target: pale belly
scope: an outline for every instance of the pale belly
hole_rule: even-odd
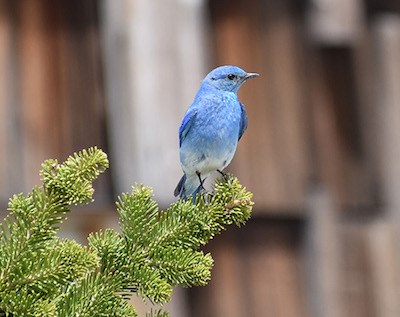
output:
[[[222,171],[231,161],[234,155],[236,148],[236,143],[231,150],[227,151],[208,151],[210,150],[201,151],[201,148],[194,151],[186,152],[184,156],[181,159],[182,167],[183,171],[187,174],[192,174],[199,173],[204,176],[205,176],[215,171],[220,170]]]
[[[238,104],[229,110],[221,108],[217,103],[213,108],[202,112],[197,115],[195,123],[191,128],[180,148],[180,155],[181,165],[184,172],[189,175],[199,173],[205,177],[210,173],[219,170],[223,170],[231,161],[235,153],[238,141],[241,116],[241,110]]]

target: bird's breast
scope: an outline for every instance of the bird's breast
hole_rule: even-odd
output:
[[[203,106],[198,112],[194,124],[181,147],[181,162],[184,169],[205,172],[214,171],[217,169],[222,169],[227,166],[232,159],[236,149],[240,127],[241,112],[240,105],[236,98],[226,97],[213,98],[211,101],[203,102]]]
[[[198,126],[202,128],[206,135],[211,135],[217,138],[227,138],[239,131],[241,115],[241,108],[235,94],[223,94],[225,95],[218,96],[204,102],[203,109],[200,109],[197,122]]]

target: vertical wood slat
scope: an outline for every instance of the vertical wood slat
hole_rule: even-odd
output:
[[[105,22],[104,34],[108,105],[110,135],[113,146],[111,155],[114,159],[115,182],[117,191],[127,191],[134,182],[142,182],[153,187],[158,200],[162,205],[173,201],[173,191],[182,173],[179,164],[178,128],[187,106],[191,103],[205,73],[205,55],[203,1],[170,1],[126,0],[121,2],[103,1],[103,18]],[[180,30],[192,30],[190,35]]]
[[[369,176],[365,172],[365,157],[359,124],[358,104],[353,85],[353,72],[352,51],[348,48],[327,48],[315,51],[312,55],[315,61],[310,66],[310,99],[312,110],[313,132],[316,148],[316,174],[322,182],[326,184],[333,195],[333,199],[338,202],[340,207],[357,208],[371,203],[370,187],[367,181]]]
[[[364,14],[363,1],[361,0],[311,0],[308,6],[307,18],[309,33],[314,41],[326,45],[353,45],[357,42],[359,37],[362,32],[364,21],[363,12]]]
[[[341,309],[344,317],[362,316],[367,317],[380,317],[376,311],[376,302],[374,297],[372,279],[371,261],[379,261],[379,259],[370,259],[370,244],[368,238],[368,225],[356,223],[349,223],[341,226],[339,232],[342,251],[340,255],[341,269],[340,282],[341,300],[342,304]]]
[[[259,72],[261,77],[253,80],[240,90],[240,98],[246,104],[249,117],[249,128],[239,144],[237,153],[232,164],[232,170],[254,194],[257,207],[261,210],[301,210],[304,203],[304,189],[309,173],[307,153],[308,145],[305,124],[307,110],[304,106],[304,97],[301,84],[305,79],[301,64],[300,26],[290,7],[289,0],[278,3],[271,1],[263,2],[225,1],[213,1],[210,8],[214,12],[213,25],[217,64],[238,64],[246,69]]]
[[[0,211],[3,206],[4,201],[8,198],[7,195],[10,189],[9,178],[9,158],[7,154],[8,143],[9,134],[8,127],[8,123],[12,118],[8,114],[9,89],[10,75],[10,69],[8,66],[10,63],[9,59],[11,51],[11,23],[7,6],[5,1],[1,1],[0,4],[0,149],[2,149],[0,155],[0,202],[1,204]]]
[[[83,5],[78,1],[55,1],[45,0],[22,3],[22,1],[8,2],[10,20],[7,22],[12,30],[12,42],[15,47],[15,54],[8,56],[8,62],[13,68],[4,73],[7,77],[7,99],[1,107],[7,111],[7,144],[9,159],[8,169],[9,178],[8,192],[28,191],[40,181],[38,173],[43,160],[53,157],[62,160],[68,155],[85,147],[96,145],[105,150],[105,129],[101,88],[102,81],[99,46],[96,40],[97,28],[95,16],[96,8],[95,1],[86,1]],[[96,185],[97,189],[96,194],[103,202],[108,200],[110,190],[108,177],[104,177]],[[81,5],[81,10],[73,9]]]
[[[54,55],[54,38],[48,30],[56,28],[52,21],[48,21],[46,1],[30,1],[18,6],[19,16],[18,50],[20,65],[20,83],[22,126],[23,140],[22,145],[24,149],[23,157],[24,161],[23,167],[25,184],[23,189],[27,190],[35,184],[39,183],[39,177],[38,172],[41,162],[48,157],[54,147],[55,126],[47,110],[54,106],[52,103],[52,95],[58,88],[55,82],[54,65],[55,60]]]
[[[400,304],[399,300],[400,288],[400,274],[399,270],[400,266],[400,259],[398,251],[398,232],[393,224],[385,221],[377,221],[368,227],[368,233],[367,238],[369,245],[370,256],[367,260],[370,262],[372,279],[371,291],[375,302],[376,310],[376,316],[383,317],[396,317],[400,315]]]
[[[211,300],[207,315],[210,316],[228,316],[239,317],[245,315],[247,310],[243,295],[245,292],[241,280],[240,250],[236,244],[232,241],[233,236],[221,243],[222,248],[213,253],[216,265],[213,274],[215,279],[212,283],[217,286],[212,289],[209,294]],[[198,308],[197,313],[199,317],[202,315],[201,310]]]
[[[343,316],[342,305],[340,294],[340,252],[337,213],[334,203],[328,192],[322,187],[315,187],[309,194],[308,208],[309,212],[308,224],[305,229],[306,239],[304,252],[305,260],[305,271],[309,287],[307,290],[311,316],[316,317],[339,317]]]
[[[383,200],[387,210],[399,225],[400,195],[400,164],[399,164],[400,152],[400,62],[399,58],[400,54],[400,15],[383,15],[373,24],[374,36],[374,44],[376,56],[376,73],[375,77],[376,93],[375,107],[379,107],[379,114],[376,118],[377,124],[377,133],[380,141],[378,145],[377,151],[379,158],[380,180],[382,188]]]
[[[301,284],[299,245],[298,241],[300,224],[295,221],[291,222],[279,221],[274,222],[262,221],[259,218],[257,222],[248,223],[245,230],[232,228],[210,244],[208,248],[212,253],[214,260],[213,277],[209,285],[203,288],[194,289],[190,291],[192,300],[192,310],[189,316],[237,316],[298,317],[307,316],[304,297],[304,290]]]
[[[110,141],[110,158],[113,162],[113,174],[115,189],[118,193],[126,191],[132,183],[135,167],[131,160],[135,153],[136,143],[131,126],[133,121],[133,111],[131,102],[132,98],[132,88],[129,88],[129,83],[133,83],[133,74],[129,71],[131,68],[131,51],[129,35],[129,20],[132,18],[133,2],[129,0],[123,1],[113,1],[105,0],[101,2],[101,8],[100,15],[103,22],[102,25],[103,47],[105,88],[107,101],[106,110],[107,114],[108,130]]]
[[[218,316],[232,316],[237,317],[246,315],[246,309],[244,301],[244,295],[245,291],[240,279],[241,273],[241,267],[239,261],[240,255],[240,251],[235,242],[234,236],[228,232],[224,235],[223,239],[217,239],[212,242],[211,251],[214,261],[214,265],[212,273],[212,279],[207,286],[199,288],[194,288],[189,291],[189,295],[191,299],[190,306],[190,316],[196,317],[207,316],[211,317]]]
[[[57,149],[61,156],[64,157],[72,152],[92,146],[96,146],[108,152],[107,144],[103,74],[103,63],[101,51],[98,5],[96,0],[85,1],[73,0],[65,0],[55,4],[57,5],[60,27],[57,37],[59,59],[58,70],[59,89],[58,110],[53,114],[57,115],[62,128],[59,128],[60,138]],[[95,183],[95,206],[101,206],[110,202],[111,191],[110,176],[110,170]]]
[[[379,179],[386,222],[379,222],[370,228],[371,256],[371,263],[373,270],[374,293],[377,304],[377,315],[385,317],[398,316],[400,312],[399,298],[400,292],[399,284],[400,280],[400,260],[399,256],[400,228],[400,166],[399,162],[400,154],[400,63],[400,14],[385,14],[378,17],[372,25],[372,43],[374,50],[374,81],[376,97],[373,105],[380,110],[375,110],[374,123],[377,129],[377,138],[379,142],[375,148],[379,172]]]
[[[248,306],[246,309],[251,312],[253,316],[279,317],[299,317],[306,316],[305,304],[300,276],[299,245],[295,243],[296,238],[296,234],[289,231],[297,228],[293,228],[282,226],[282,228],[272,226],[266,229],[260,227],[258,232],[248,233],[252,237],[248,246],[242,251],[244,254],[242,261],[242,275],[249,281],[243,281],[244,286],[248,295],[247,302]],[[269,230],[268,234],[263,233],[262,230]]]
[[[63,1],[63,5],[60,7],[62,28],[59,37],[59,47],[61,62],[61,84],[67,104],[67,114],[70,126],[69,135],[72,148],[84,148],[95,144],[101,147],[105,147],[105,131],[104,126],[105,120],[103,90],[102,59],[100,49],[100,37],[99,25],[96,1],[87,1],[83,2],[76,0]],[[80,6],[79,12],[75,9]],[[91,121],[91,126],[86,124]]]
[[[366,201],[371,205],[378,205],[381,201],[380,193],[377,187],[377,181],[379,178],[379,159],[380,153],[377,152],[380,143],[380,139],[378,133],[378,124],[377,119],[380,114],[380,108],[376,106],[376,101],[375,69],[373,54],[373,38],[371,32],[367,31],[360,36],[359,40],[355,46],[353,52],[355,80],[354,89],[358,91],[359,105],[359,118],[360,126],[361,146],[363,153],[363,170],[364,182],[358,184],[358,187],[363,187],[362,191],[368,199]]]

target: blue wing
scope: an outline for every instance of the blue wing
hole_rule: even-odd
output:
[[[240,127],[238,139],[239,141],[240,139],[246,130],[248,125],[248,119],[246,111],[244,104],[240,103],[241,111],[241,116]]]
[[[179,131],[179,145],[181,146],[186,136],[193,125],[195,118],[197,114],[197,110],[190,108],[187,112],[180,126]]]

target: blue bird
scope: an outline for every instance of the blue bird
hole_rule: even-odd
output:
[[[192,195],[195,196],[200,190],[204,189],[203,183],[210,173],[217,171],[224,175],[222,171],[232,161],[238,142],[247,128],[247,116],[244,105],[238,99],[237,92],[244,82],[259,75],[255,73],[248,73],[236,66],[220,66],[209,73],[204,79],[199,90],[196,95],[193,102],[186,113],[179,129],[180,159],[182,169],[184,173],[174,192],[175,197],[179,195],[181,199],[185,199]]]

